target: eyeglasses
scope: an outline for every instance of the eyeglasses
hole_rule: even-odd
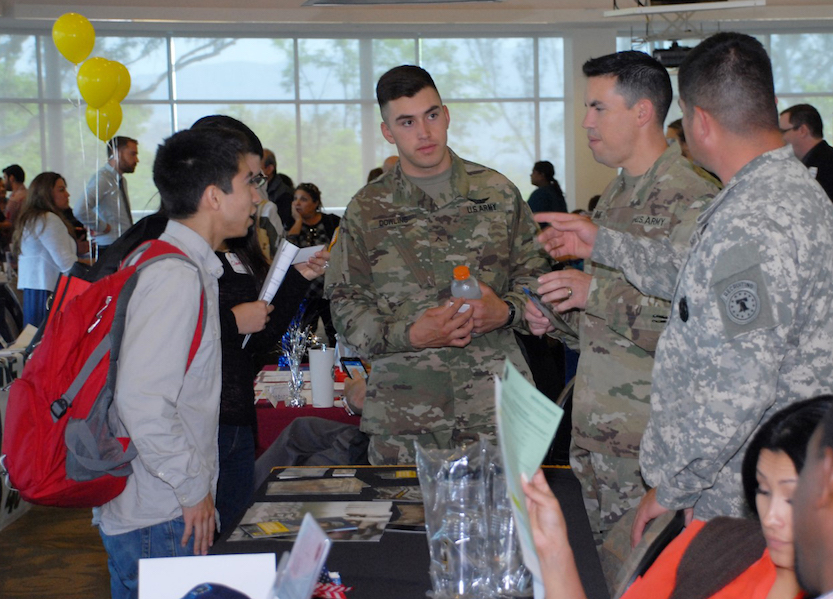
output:
[[[799,124],[799,126],[795,126],[787,128],[781,128],[780,130],[782,134],[785,134],[790,131],[796,130],[801,127],[800,126]]]
[[[254,188],[259,189],[263,187],[267,184],[268,180],[267,176],[261,172],[260,174],[252,176],[249,181],[249,185],[253,186]]]

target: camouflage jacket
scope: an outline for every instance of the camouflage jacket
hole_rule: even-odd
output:
[[[648,419],[652,372],[656,344],[670,314],[670,302],[641,293],[627,281],[623,272],[586,259],[584,271],[592,277],[585,311],[572,313],[573,322],[578,321],[580,352],[573,402],[573,439],[577,445],[590,451],[632,458],[638,457],[639,444]],[[615,178],[604,192],[593,215],[594,222],[610,229],[652,239],[666,239],[676,247],[686,248],[700,210],[718,192],[716,187],[696,173],[690,162],[681,155],[678,145],[672,144],[636,183],[631,194],[615,196],[625,183],[623,173]]]
[[[325,281],[335,327],[372,364],[361,428],[374,434],[418,434],[494,423],[494,394],[491,374],[499,372],[506,356],[529,377],[529,372],[511,330],[522,326],[523,286],[535,283],[535,277],[547,269],[547,258],[536,238],[537,229],[529,209],[514,185],[497,172],[461,159],[452,153],[451,197],[430,198],[404,176],[399,165],[358,192],[346,209]],[[512,324],[476,338],[465,348],[414,349],[409,340],[410,325],[427,309],[449,302],[453,267],[467,264],[473,276],[492,288],[499,297],[511,302],[517,310]]]
[[[636,282],[645,282],[644,268],[653,266],[666,274],[646,281],[660,291],[677,271],[670,320],[657,348],[651,397],[651,416],[641,445],[640,462],[645,481],[657,489],[659,504],[672,509],[695,506],[695,518],[706,519],[719,515],[741,515],[745,512],[740,470],[745,447],[759,425],[790,402],[833,391],[833,206],[787,145],[757,157],[741,169],[701,215],[687,255],[674,254],[669,247],[605,230],[599,232],[592,258],[621,269]]]

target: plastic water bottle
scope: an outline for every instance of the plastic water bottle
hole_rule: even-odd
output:
[[[469,299],[481,299],[482,296],[478,282],[470,274],[469,268],[464,265],[454,267],[453,274],[453,279],[451,285],[451,296],[457,298],[457,297]],[[471,307],[465,303],[457,312],[464,312]]]

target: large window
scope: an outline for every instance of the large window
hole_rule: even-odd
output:
[[[768,50],[772,63],[776,96],[778,97],[778,112],[800,103],[809,103],[818,109],[824,122],[825,137],[829,139],[833,138],[833,33],[774,34],[756,34],[755,36]],[[670,46],[670,42],[650,43],[633,43],[630,38],[618,37],[617,42],[617,50],[634,49],[650,53],[656,48],[666,48]],[[678,118],[682,115],[676,103],[676,69],[671,69],[671,75],[675,93],[675,101],[670,110],[666,123]],[[699,40],[680,40],[680,46],[696,47]]]
[[[124,118],[119,133],[139,139],[141,164],[129,178],[133,210],[153,210],[159,205],[151,175],[155,147],[166,137],[208,114],[224,113],[245,121],[277,155],[279,170],[291,176],[295,182],[310,181],[320,186],[327,209],[343,207],[366,180],[368,171],[396,151],[380,134],[374,84],[383,72],[401,63],[420,64],[431,72],[451,113],[450,146],[463,157],[498,169],[516,183],[525,197],[533,190],[528,178],[534,160],[552,160],[564,186],[564,43],[559,37],[373,38],[233,38],[169,36],[118,37],[99,32],[93,54],[125,63],[132,76],[132,90],[123,104]],[[62,172],[76,195],[104,160],[104,146],[87,128],[75,83],[76,68],[59,55],[48,35],[0,35],[0,136],[5,164],[20,163],[30,178],[45,169]]]

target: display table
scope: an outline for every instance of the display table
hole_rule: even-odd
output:
[[[266,388],[272,385],[282,386],[286,385],[287,390],[281,390],[281,395],[288,393],[288,386],[284,380],[288,375],[288,370],[279,368],[275,365],[267,365],[257,376],[255,381],[256,408],[258,427],[258,433],[256,449],[256,456],[259,457],[277,438],[280,434],[296,417],[318,417],[342,423],[360,425],[360,416],[351,416],[343,409],[341,401],[336,397],[332,408],[315,408],[310,402],[304,407],[299,408],[287,407],[284,401],[279,401],[274,406],[267,398]],[[305,376],[304,396],[311,402],[311,395],[307,364],[301,366]],[[343,384],[336,382],[336,389],[337,395],[343,388]],[[284,375],[278,381],[276,375],[277,371]]]
[[[285,407],[283,403],[279,403],[277,407],[273,407],[268,403],[258,403],[257,408],[258,436],[256,450],[256,456],[260,456],[275,440],[280,434],[295,418],[313,416],[358,426],[361,420],[359,416],[350,416],[342,407],[324,408],[316,408],[309,405],[302,408]]]
[[[348,595],[349,599],[424,599],[431,586],[428,570],[429,560],[427,538],[425,532],[409,532],[386,529],[379,542],[345,541],[333,543],[327,562],[328,569],[341,573],[344,584],[355,588]],[[568,536],[575,555],[581,578],[589,599],[608,599],[608,595],[583,503],[579,485],[569,468],[545,467],[545,473],[552,489],[561,504],[568,526]],[[358,495],[314,495],[266,496],[267,484],[276,480],[281,469],[275,469],[256,493],[254,502],[335,501],[367,501],[373,498],[373,489],[382,486],[418,486],[417,478],[380,479],[379,473],[415,469],[407,466],[391,467],[351,467],[356,469],[356,477],[370,485]],[[292,542],[272,539],[235,541],[228,540],[235,532],[239,520],[225,531],[209,552],[215,554],[271,552],[278,554],[291,550]],[[327,473],[327,477],[340,468],[334,468]]]

